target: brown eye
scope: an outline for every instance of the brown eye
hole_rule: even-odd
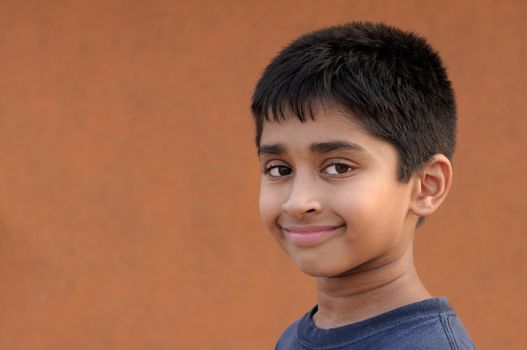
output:
[[[347,164],[343,163],[337,163],[329,165],[325,168],[325,172],[330,175],[336,175],[336,176],[340,175],[345,174],[352,171],[353,167]]]
[[[289,167],[283,166],[275,166],[268,168],[265,172],[272,177],[276,177],[287,176],[291,174],[293,172],[292,171]]]

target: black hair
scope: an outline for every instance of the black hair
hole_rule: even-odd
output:
[[[439,153],[451,158],[455,147],[456,121],[456,105],[452,87],[438,53],[432,49],[425,39],[414,34],[383,24],[356,22],[348,24],[326,28],[299,37],[282,50],[267,67],[257,84],[253,95],[251,109],[256,125],[256,143],[259,148],[264,121],[279,121],[293,115],[303,122],[315,118],[317,106],[333,103],[347,112],[373,135],[394,145],[399,155],[398,177],[400,181],[408,181],[412,174],[433,155]]]

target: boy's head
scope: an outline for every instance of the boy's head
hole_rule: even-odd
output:
[[[282,120],[291,115],[302,121],[313,118],[317,110],[329,105],[335,106],[351,115],[371,134],[393,145],[399,154],[398,174],[399,180],[405,181],[434,154],[442,154],[451,159],[455,145],[456,123],[456,109],[454,95],[445,70],[438,55],[423,38],[383,24],[354,23],[320,30],[300,37],[280,52],[267,68],[257,85],[253,96],[252,111],[256,124],[256,143],[259,148],[264,122]]]
[[[421,37],[381,24],[355,23],[321,30],[302,36],[287,47],[272,61],[257,84],[253,98],[252,109],[256,124],[256,140],[263,173],[260,197],[260,213],[272,234],[303,271],[314,276],[338,276],[350,270],[380,266],[411,255],[411,244],[416,224],[420,218],[433,212],[443,201],[451,182],[450,158],[454,150],[456,122],[455,102],[450,82],[438,56]]]

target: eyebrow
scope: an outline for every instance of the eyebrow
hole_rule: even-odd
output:
[[[311,151],[317,153],[327,153],[332,151],[344,149],[345,150],[359,151],[362,152],[367,151],[363,147],[355,143],[350,142],[346,141],[337,140],[335,141],[323,142],[319,143],[315,143],[310,146]]]
[[[260,145],[258,148],[258,154],[259,156],[266,155],[280,155],[284,153],[286,151],[284,146],[280,144],[271,144],[269,145]]]
[[[336,141],[331,141],[315,143],[311,144],[310,148],[311,152],[316,153],[326,153],[338,150],[350,150],[354,151],[365,152],[365,148],[355,143],[339,140],[334,140]],[[281,144],[271,144],[267,145],[261,145],[258,150],[258,156],[267,155],[280,155],[286,153],[286,148]]]

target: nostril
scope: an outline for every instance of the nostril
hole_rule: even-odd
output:
[[[302,217],[309,214],[315,214],[321,211],[321,207],[320,203],[316,202],[310,201],[310,203],[289,203],[282,206],[282,212],[290,216],[297,217]]]

